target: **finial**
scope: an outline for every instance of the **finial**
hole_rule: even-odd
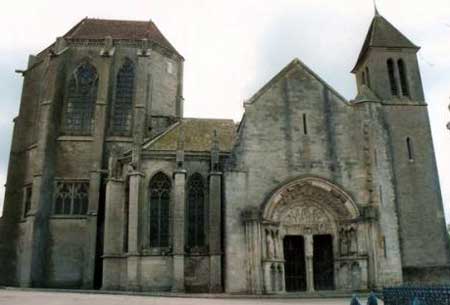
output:
[[[374,8],[375,12],[375,16],[380,16],[380,14],[377,7],[377,3],[376,0],[373,0]]]

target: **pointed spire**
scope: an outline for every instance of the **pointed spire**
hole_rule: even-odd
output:
[[[355,73],[368,49],[373,47],[396,48],[412,49],[419,50],[420,48],[413,43],[402,33],[394,26],[387,20],[379,14],[378,10],[375,5],[376,10],[376,14],[373,19],[369,29],[362,48],[360,53],[356,64],[352,72]]]
[[[379,17],[377,16],[381,16],[378,10],[377,4],[376,0],[373,0],[375,15],[375,16]]]

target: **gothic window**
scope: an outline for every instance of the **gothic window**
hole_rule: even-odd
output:
[[[164,173],[158,173],[151,179],[149,188],[150,210],[150,247],[157,248],[169,247],[169,207],[170,203],[171,181]]]
[[[127,58],[117,74],[114,106],[112,116],[112,133],[116,135],[125,135],[130,134],[132,122],[132,109],[134,89],[135,69],[133,62]]]
[[[67,97],[64,118],[64,130],[66,134],[81,135],[88,135],[92,133],[93,118],[98,86],[98,76],[95,68],[90,63],[85,63],[77,68],[70,79],[67,91]]]
[[[201,175],[197,173],[191,176],[188,182],[188,248],[200,247],[204,246],[205,235],[204,232],[205,228],[204,223],[204,188],[203,179]]]
[[[414,160],[414,156],[413,145],[412,141],[410,137],[407,137],[406,142],[407,149],[408,153],[408,157],[410,161],[413,161]]]
[[[398,61],[398,66],[400,78],[400,81],[402,89],[402,95],[408,97],[409,95],[409,90],[408,86],[407,73],[405,65],[403,60],[401,59],[399,60]]]
[[[307,115],[305,114],[303,114],[303,131],[304,135],[307,135],[308,133],[307,119]]]
[[[24,216],[27,216],[31,208],[32,190],[32,186],[27,186],[24,190]]]
[[[393,96],[398,96],[398,91],[395,74],[395,65],[393,60],[391,59],[390,58],[387,62],[388,71],[390,84],[391,92]]]
[[[55,196],[54,215],[86,215],[88,207],[89,197],[89,182],[57,182],[56,187]]]

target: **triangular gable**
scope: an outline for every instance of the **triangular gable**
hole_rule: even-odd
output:
[[[301,61],[297,58],[292,61],[267,83],[256,93],[248,100],[244,104],[252,104],[276,83],[288,74],[295,69],[300,69],[304,70],[325,86],[329,90],[341,100],[345,103],[349,103],[344,97],[325,81]]]

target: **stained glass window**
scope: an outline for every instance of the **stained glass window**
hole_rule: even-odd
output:
[[[188,247],[191,248],[200,247],[204,246],[205,237],[204,226],[204,188],[203,179],[200,174],[196,173],[191,176],[188,182]]]
[[[169,246],[169,207],[170,203],[171,181],[164,173],[158,173],[151,179],[149,188],[150,214],[150,246],[154,248],[161,248]]]
[[[131,132],[132,118],[132,109],[134,88],[135,70],[133,62],[127,58],[117,75],[116,84],[115,98],[112,116],[112,133],[116,135],[127,135]]]
[[[89,198],[89,182],[57,182],[56,186],[54,212],[55,215],[84,215],[87,213]]]
[[[77,68],[70,79],[67,91],[67,99],[64,120],[64,131],[66,134],[81,135],[88,135],[92,133],[93,120],[98,86],[98,76],[95,68],[90,63],[85,63]]]

